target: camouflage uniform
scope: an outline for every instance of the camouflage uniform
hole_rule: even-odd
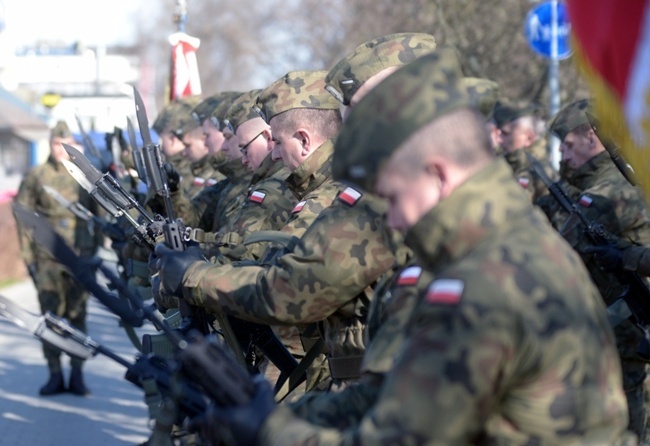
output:
[[[569,191],[574,201],[580,204],[588,220],[601,224],[612,234],[629,243],[648,245],[650,241],[650,221],[641,192],[630,184],[616,167],[607,152],[603,151],[569,174],[565,181],[570,185]],[[627,395],[630,414],[630,429],[642,436],[645,423],[644,394],[643,382],[646,376],[646,362],[637,352],[643,339],[643,331],[628,319],[614,327],[623,370],[623,384]],[[593,255],[584,253],[584,248],[592,244],[585,236],[582,226],[571,219],[567,220],[567,213],[555,207],[544,206],[554,225],[581,255],[606,304],[610,305],[618,299],[627,286],[609,272],[605,271],[597,264]],[[551,130],[563,140],[566,135],[578,126],[589,122],[584,112],[588,106],[588,102],[583,100],[572,103],[564,108],[554,119]]]
[[[539,161],[548,177],[555,181],[560,178],[557,171],[551,164],[548,152],[548,144],[546,138],[540,138],[528,147],[518,148],[507,153],[502,153],[505,159],[512,168],[516,179],[520,186],[529,192],[533,203],[541,197],[548,194],[548,190],[546,186],[532,168],[525,153],[533,155]],[[537,109],[533,104],[523,103],[509,103],[499,102],[495,108],[494,113],[494,117],[500,129],[507,124],[525,116],[535,116],[537,113]]]
[[[92,211],[97,211],[97,204],[79,185],[62,164],[50,158],[47,162],[31,169],[22,180],[16,202],[39,213],[48,220],[58,234],[80,255],[91,256],[104,239],[100,230],[91,233],[87,222],[75,216],[60,204],[45,191],[44,186],[50,186],[57,190],[63,197],[72,202],[78,202]],[[82,286],[78,284],[67,269],[56,261],[48,252],[33,242],[28,234],[19,227],[22,259],[29,265],[35,265],[37,271],[35,283],[42,312],[48,312],[66,318],[75,327],[86,333],[86,311],[88,294]],[[44,354],[51,372],[61,372],[60,357],[61,351],[47,344],[43,344]],[[71,358],[72,366],[80,366],[83,360]],[[53,134],[58,133],[55,127]]]
[[[541,213],[531,208],[528,198],[512,180],[511,170],[499,159],[480,169],[425,215],[409,230],[405,241],[415,252],[418,264],[434,278],[419,276],[418,285],[424,285],[403,335],[405,342],[393,367],[381,382],[364,381],[339,393],[324,396],[333,405],[347,393],[355,393],[365,407],[349,416],[325,421],[320,426],[297,417],[287,406],[276,409],[266,420],[257,438],[264,444],[622,444],[627,418],[613,336],[599,295],[574,251],[556,235]],[[469,104],[456,81],[461,74],[453,53],[438,51],[394,73],[367,95],[353,110],[335,146],[334,175],[366,188],[375,184],[377,170],[408,137],[435,118]],[[404,101],[390,101],[399,93]]]

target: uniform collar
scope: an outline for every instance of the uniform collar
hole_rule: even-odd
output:
[[[567,180],[571,184],[581,190],[585,190],[591,188],[596,181],[600,178],[602,178],[605,171],[616,167],[615,166],[608,152],[603,151],[590,159],[577,169],[573,173]]]
[[[300,199],[323,184],[332,175],[332,158],[334,151],[333,140],[329,140],[320,146],[295,170],[289,176],[286,181],[291,191]]]

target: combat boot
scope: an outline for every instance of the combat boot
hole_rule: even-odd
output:
[[[70,393],[77,395],[82,396],[90,394],[90,390],[86,387],[84,381],[81,367],[77,366],[73,366],[71,371],[68,389]]]
[[[43,386],[39,389],[39,394],[43,396],[48,396],[62,393],[66,391],[64,383],[63,375],[61,371],[57,371],[53,372],[50,372],[50,376],[48,382]]]

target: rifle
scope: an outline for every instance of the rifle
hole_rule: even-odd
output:
[[[564,210],[570,214],[577,216],[584,227],[584,232],[591,244],[598,246],[610,244],[617,239],[600,224],[588,220],[578,205],[559,182],[554,182],[548,177],[539,163],[531,154],[527,153],[530,164],[547,187],[550,193]],[[639,326],[646,332],[650,327],[650,291],[641,277],[635,272],[621,268],[613,272],[622,285],[627,288],[620,298],[626,303]],[[618,300],[608,307],[610,308],[617,304]]]
[[[138,176],[144,183],[148,185],[148,181],[144,164],[144,160],[142,152],[142,149],[138,146],[134,129],[131,121],[127,116],[127,129],[129,137],[129,141],[131,146],[131,152],[135,168],[138,174]]]
[[[93,156],[97,158],[100,167],[102,171],[107,171],[106,166],[104,166],[104,160],[101,154],[94,144],[94,143],[87,133],[86,133],[79,117],[79,116],[75,115],[76,122],[82,136],[84,146],[91,152]]]

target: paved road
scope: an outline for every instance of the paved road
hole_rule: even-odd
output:
[[[40,397],[37,390],[48,379],[39,339],[0,316],[0,445],[76,446],[81,445],[134,445],[145,441],[149,434],[147,409],[143,401],[143,391],[124,379],[125,368],[107,357],[99,355],[87,361],[85,368],[86,383],[93,393],[86,397],[64,394],[51,397]],[[87,323],[90,337],[128,360],[133,360],[136,350],[127,338],[116,317],[107,311],[95,298],[91,298]],[[30,280],[0,289],[0,294],[34,313],[39,313],[35,289]],[[70,369],[67,358],[63,361],[66,375]],[[156,331],[149,327],[137,330],[141,333]]]

